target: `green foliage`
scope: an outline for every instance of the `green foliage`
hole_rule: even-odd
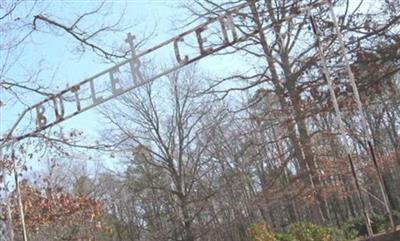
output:
[[[366,234],[367,232],[364,222],[364,219],[362,218],[357,218],[346,222],[342,227],[342,231],[343,229],[346,238],[350,239],[354,239],[364,233]]]
[[[361,217],[351,220],[343,225],[342,231],[334,228],[318,225],[306,222],[298,223],[294,224],[290,227],[288,232],[275,232],[265,223],[260,223],[252,225],[250,229],[250,233],[252,238],[251,241],[338,241],[353,240],[360,236],[366,235],[367,231],[364,223],[364,219]],[[380,215],[375,214],[371,215],[372,225],[374,233],[386,231],[390,229],[390,223],[387,215]],[[400,212],[394,211],[394,220],[397,225],[400,223]]]
[[[364,217],[361,217],[350,220],[343,225],[343,230],[347,239],[355,239],[356,237],[363,236],[367,235],[367,230],[365,224]],[[389,219],[388,215],[384,214],[384,215],[373,214],[371,216],[372,228],[374,233],[383,232],[387,231],[391,228]],[[400,212],[396,211],[394,211],[393,215],[395,224],[398,225],[400,224]]]
[[[296,241],[292,234],[288,233],[287,233],[279,232],[281,233],[276,233],[276,239],[279,241]]]
[[[269,228],[269,226],[264,222],[260,223],[251,225],[250,229],[251,241],[281,241],[276,238],[276,234]]]
[[[386,230],[390,229],[390,221],[388,216],[386,215],[379,215],[376,214],[372,215],[372,221],[373,231],[376,232],[386,231]]]
[[[297,223],[291,226],[289,230],[289,231],[295,238],[295,240],[302,241],[342,241],[347,240],[344,238],[344,234],[340,231],[336,229],[324,226],[314,224],[306,222],[302,222],[304,223]]]
[[[275,233],[264,223],[255,224],[250,227],[251,241],[346,241],[344,233],[336,229],[328,227],[305,222],[303,223],[297,223],[293,225],[289,228],[289,232],[283,233]]]

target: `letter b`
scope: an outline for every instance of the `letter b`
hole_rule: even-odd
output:
[[[38,105],[37,107],[36,105],[37,120],[36,118],[37,125],[37,129],[40,129],[44,127],[47,123],[47,119],[45,115],[44,114],[45,110],[44,106],[40,105]]]

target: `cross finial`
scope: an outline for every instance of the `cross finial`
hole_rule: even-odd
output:
[[[134,41],[136,38],[135,36],[130,33],[128,33],[125,42],[129,44],[132,56],[132,57],[136,56],[136,52],[135,48]]]

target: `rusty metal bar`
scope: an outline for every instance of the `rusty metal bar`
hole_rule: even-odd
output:
[[[378,182],[379,186],[385,205],[384,205],[389,217],[390,223],[393,230],[396,228],[394,223],[393,216],[393,212],[388,199],[388,193],[383,181],[380,170],[375,153],[372,134],[370,126],[366,118],[361,101],[359,93],[353,72],[351,68],[349,59],[348,58],[348,51],[345,45],[333,7],[329,2],[328,7],[333,24],[335,29],[336,35],[338,38],[341,51],[341,55],[343,58],[349,78],[352,89],[354,95],[354,99],[357,105],[357,109],[361,118],[361,123],[364,134],[364,138],[370,152],[373,162],[376,173],[378,177]]]
[[[352,174],[357,190],[358,197],[361,204],[361,206],[364,217],[366,228],[367,228],[368,236],[373,236],[373,232],[370,219],[369,214],[362,196],[361,190],[351,154],[349,146],[346,140],[346,130],[341,113],[336,96],[334,89],[334,84],[331,78],[327,65],[324,50],[320,38],[320,31],[314,17],[310,11],[309,16],[313,32],[316,39],[316,43],[320,60],[322,67],[323,76],[324,80],[328,86],[331,99],[334,108],[336,123],[337,121],[339,131],[345,151],[348,157],[349,162],[351,167]]]

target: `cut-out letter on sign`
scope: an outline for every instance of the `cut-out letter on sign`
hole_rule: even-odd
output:
[[[45,109],[43,105],[40,105],[36,106],[36,112],[37,116],[36,121],[37,125],[37,129],[40,129],[46,126],[47,122],[47,119],[45,115],[44,116],[45,110]]]
[[[184,64],[188,62],[189,61],[189,57],[186,55],[185,54],[183,61],[181,58],[178,42],[183,42],[184,40],[184,38],[180,36],[181,37],[177,37],[174,41],[174,48],[176,59],[179,64]]]
[[[114,67],[116,68],[111,69],[109,73],[111,81],[112,93],[113,95],[117,95],[121,93],[123,90],[122,85],[121,87],[120,77],[121,73],[118,67]]]
[[[91,95],[93,103],[93,104],[97,104],[102,102],[103,98],[99,96],[100,97],[96,97],[96,95],[93,79],[90,79],[90,83]]]
[[[77,109],[76,113],[77,112],[81,111],[81,107],[79,95],[80,87],[80,85],[76,85],[72,87],[70,88],[72,89],[70,89],[72,93],[74,93],[76,104]]]
[[[139,84],[143,82],[144,82],[144,80],[143,76],[140,71],[140,69],[141,63],[137,57],[133,57],[129,62],[132,76],[134,84]]]
[[[55,96],[52,98],[54,107],[56,120],[57,122],[63,120],[65,111],[64,110],[64,106],[63,102],[62,97],[60,94],[59,96]]]
[[[204,49],[204,43],[208,40],[205,38],[203,38],[202,34],[207,28],[207,26],[203,26],[203,27],[196,29],[196,35],[199,46],[201,56],[202,55],[204,55],[212,51],[212,49],[211,47],[206,49],[205,47]]]

